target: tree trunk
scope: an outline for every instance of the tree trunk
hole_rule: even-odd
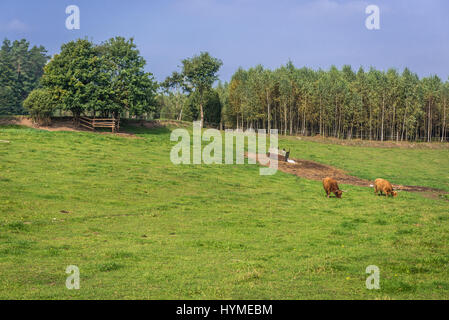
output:
[[[396,127],[395,122],[395,105],[393,105],[393,111],[392,120],[391,131],[392,141],[395,134],[395,130],[396,132],[395,127]]]
[[[372,140],[372,109],[370,104],[369,113],[370,113],[369,118],[369,140]]]
[[[284,123],[283,125],[284,135],[287,135],[287,107],[284,103]]]
[[[384,141],[384,118],[385,102],[385,98],[383,95],[382,104],[382,112],[381,129],[381,141]]]
[[[431,142],[431,123],[432,125],[431,118],[431,99],[429,99],[428,110],[428,116],[427,133],[427,142]]]
[[[201,128],[203,128],[204,124],[204,115],[203,108],[203,104],[204,103],[200,102],[200,107],[201,123]]]
[[[443,118],[442,129],[441,142],[443,142],[445,141],[446,131],[446,97],[443,102]]]
[[[320,94],[320,114],[319,118],[320,116],[319,121],[320,121],[319,126],[319,133],[321,137],[322,133],[322,98]]]
[[[269,99],[269,93],[267,89],[266,94],[267,103],[268,111],[268,133],[270,133],[271,127],[271,111]]]
[[[335,114],[334,129],[334,137],[337,137],[337,117],[338,119],[337,110],[338,106],[337,102],[337,98],[335,98]]]
[[[292,113],[292,107],[291,104],[289,109],[290,121],[290,130],[289,132],[291,136],[292,134],[292,130],[293,132],[292,128],[293,124]]]
[[[81,112],[80,111],[75,109],[76,110],[72,110],[74,124],[79,127],[80,117]]]
[[[304,107],[303,114],[303,119],[302,123],[303,121],[302,128],[302,135],[305,135],[306,130],[305,125],[306,127],[306,112]]]
[[[405,125],[407,112],[407,104],[404,111],[403,126],[402,124],[401,137],[401,141],[403,141],[403,137],[405,129]]]
[[[340,138],[341,126],[341,121],[342,113],[340,109],[339,115],[338,122],[337,137]]]

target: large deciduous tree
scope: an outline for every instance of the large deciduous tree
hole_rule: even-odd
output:
[[[128,112],[132,115],[140,115],[155,109],[155,97],[157,85],[153,78],[152,74],[144,71],[145,61],[140,55],[132,39],[128,40],[121,37],[115,37],[99,45],[94,44],[86,39],[79,39],[63,45],[59,54],[55,55],[45,67],[41,83],[46,88],[54,92],[59,92],[59,102],[63,110],[69,110],[73,115],[76,122],[82,113],[99,114],[104,117],[111,117],[118,118],[122,112]]]
[[[63,110],[72,112],[76,123],[78,121],[81,113],[96,108],[97,105],[102,105],[102,101],[107,99],[106,87],[107,79],[107,75],[104,71],[105,67],[104,60],[98,55],[94,45],[89,41],[85,39],[79,39],[62,45],[60,53],[55,55],[45,67],[42,79],[42,85],[47,89],[61,92],[60,101]]]
[[[122,37],[116,37],[110,39],[97,47],[101,58],[104,59],[105,69],[108,76],[106,80],[109,99],[109,105],[104,106],[104,110],[112,114],[117,118],[121,112],[127,111],[134,115],[139,115],[146,112],[154,111],[154,94],[157,88],[156,83],[152,74],[144,71],[144,67],[146,64],[145,58],[141,57],[132,37],[129,41]]]

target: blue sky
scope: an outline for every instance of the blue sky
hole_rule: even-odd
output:
[[[295,65],[326,69],[333,64],[340,66],[349,64],[356,68],[373,66],[380,69],[409,67],[421,76],[436,74],[447,81],[449,74],[449,1],[445,0],[278,0],[133,0],[127,1],[105,0],[42,0],[38,1],[22,0],[2,0],[0,4],[0,37],[12,39],[26,38],[34,45],[44,45],[51,54],[58,52],[62,43],[78,38],[87,37],[97,43],[117,35],[134,37],[140,51],[147,61],[147,69],[155,74],[156,80],[162,80],[179,66],[182,59],[207,50],[214,56],[223,60],[224,64],[220,72],[220,79],[228,80],[239,66],[246,68],[260,64],[271,68],[275,68],[291,59]],[[65,27],[66,14],[64,9],[71,4],[79,5],[81,13],[81,29],[68,31]],[[370,3],[380,7],[380,30],[371,31],[365,28],[365,9]]]

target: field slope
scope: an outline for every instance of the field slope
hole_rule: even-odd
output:
[[[341,200],[326,198],[320,182],[307,180],[281,172],[273,176],[260,176],[256,165],[173,165],[169,158],[171,145],[169,128],[133,129],[140,139],[81,132],[51,132],[15,126],[2,126],[0,130],[0,139],[11,143],[0,143],[0,299],[265,299],[449,299],[448,253],[449,241],[449,202],[443,199],[428,199],[418,194],[403,192],[395,199],[374,196],[371,188],[344,186],[348,191]],[[371,179],[381,176],[402,184],[430,186],[448,190],[449,150],[411,150],[349,147],[286,139],[279,144],[291,149],[294,156],[333,165],[361,178]],[[66,290],[66,268],[71,264],[80,268],[81,290]],[[380,268],[380,290],[367,290],[365,268],[373,264]]]

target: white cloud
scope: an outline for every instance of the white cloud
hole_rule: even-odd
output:
[[[8,31],[20,32],[24,32],[28,30],[29,29],[27,25],[18,19],[13,19],[7,24],[5,29]]]

